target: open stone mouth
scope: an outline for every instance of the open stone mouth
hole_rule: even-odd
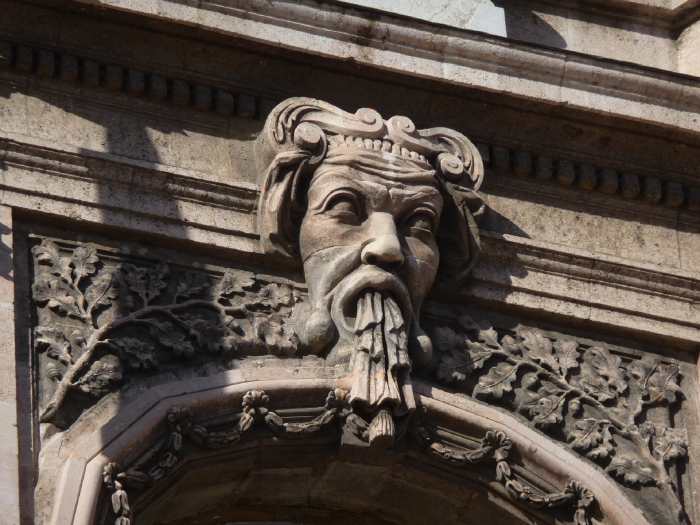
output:
[[[403,282],[395,275],[375,267],[369,267],[356,271],[339,284],[332,292],[331,314],[335,322],[340,325],[345,332],[349,334],[355,332],[359,309],[359,305],[369,297],[377,297],[376,301],[384,303],[391,302],[395,307],[405,323],[410,322],[412,315],[411,300],[407,289]]]

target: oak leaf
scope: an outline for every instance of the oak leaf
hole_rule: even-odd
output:
[[[574,430],[570,432],[568,437],[571,441],[571,447],[581,452],[588,452],[587,455],[593,459],[602,459],[608,457],[613,451],[613,447],[612,436],[609,429],[609,424],[605,421],[592,418],[588,418],[576,421]]]
[[[82,391],[95,397],[100,397],[111,391],[122,379],[122,368],[119,360],[115,355],[108,354],[98,360],[93,362],[90,367],[81,378],[76,385]]]
[[[686,457],[688,453],[687,430],[678,428],[664,428],[663,432],[655,437],[654,442],[654,452],[657,457],[662,459],[667,462]]]
[[[97,255],[97,251],[94,245],[89,244],[76,247],[73,251],[71,258],[71,265],[73,268],[75,279],[76,284],[84,277],[92,275],[96,272],[96,264],[100,261]]]
[[[150,370],[158,367],[158,361],[155,348],[150,342],[132,337],[125,337],[110,342],[117,349],[121,358],[130,369]]]
[[[208,276],[204,272],[188,271],[178,278],[175,296],[176,298],[188,298],[199,294],[211,286],[211,283]]]
[[[526,356],[556,373],[560,373],[560,368],[556,358],[553,354],[553,347],[551,341],[540,332],[536,330],[524,329],[520,329],[517,333],[522,340],[522,346],[526,351]]]
[[[656,485],[657,481],[654,472],[651,468],[645,465],[639,460],[626,457],[620,457],[613,460],[606,470],[609,473],[626,485],[634,487],[637,486]]]
[[[578,345],[575,341],[569,340],[560,340],[555,342],[554,346],[557,359],[561,370],[561,374],[563,377],[567,377],[569,371],[579,368],[579,364],[578,360],[579,356]]]
[[[488,373],[480,378],[478,383],[475,387],[473,393],[474,397],[492,397],[496,399],[501,399],[505,393],[513,391],[513,384],[517,376],[518,366],[510,364],[506,362],[501,362],[490,369]]]
[[[674,363],[670,364],[663,363],[659,360],[649,356],[631,364],[630,369],[630,374],[639,384],[642,394],[642,402],[647,405],[659,403],[664,400],[670,404],[676,401],[681,390],[678,384],[680,372],[678,365]]]

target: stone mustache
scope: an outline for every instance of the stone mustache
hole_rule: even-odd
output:
[[[295,334],[306,351],[326,357],[328,363],[347,371],[338,383],[349,392],[352,409],[369,424],[366,437],[370,443],[392,443],[395,433],[394,420],[411,413],[415,406],[410,378],[411,367],[431,368],[433,359],[432,343],[420,326],[421,305],[437,279],[456,282],[464,279],[474,264],[480,247],[475,218],[483,208],[477,192],[483,178],[483,164],[477,148],[462,134],[446,128],[417,129],[408,117],[394,116],[385,121],[378,112],[364,107],[353,114],[316,99],[292,98],[280,103],[269,115],[257,146],[262,175],[258,222],[263,251],[301,259],[310,300],[297,306],[294,316]]]

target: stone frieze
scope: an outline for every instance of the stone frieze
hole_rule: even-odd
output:
[[[127,246],[120,255],[87,243],[67,243],[46,238],[33,245],[34,267],[32,294],[36,307],[35,350],[38,356],[40,421],[65,430],[104,396],[154,375],[172,374],[172,381],[187,366],[205,374],[257,354],[284,358],[311,355],[333,371],[337,387],[323,415],[303,423],[288,423],[267,408],[267,395],[254,391],[244,398],[243,414],[234,429],[214,430],[192,424],[187,414],[171,412],[167,423],[176,429],[145,469],[132,467],[132,480],[162,478],[176,463],[184,434],[205,446],[233,446],[254,423],[263,421],[274,434],[294,435],[312,433],[334,422],[342,421],[342,441],[374,451],[398,447],[408,431],[422,428],[411,377],[421,376],[521,415],[535,428],[593,462],[626,487],[653,487],[663,493],[679,523],[686,521],[675,466],[686,461],[688,445],[684,430],[674,426],[672,413],[682,399],[679,365],[653,356],[625,361],[602,344],[594,345],[567,338],[552,338],[537,329],[520,328],[500,333],[485,321],[475,321],[458,306],[425,306],[435,281],[447,287],[466,281],[481,249],[477,221],[484,208],[478,192],[485,172],[478,148],[459,132],[444,128],[417,129],[407,116],[384,117],[367,107],[351,114],[317,99],[296,98],[283,101],[270,113],[258,143],[260,186],[258,221],[261,250],[272,260],[299,260],[307,288],[242,270],[205,269],[139,257]],[[477,454],[440,444],[427,432],[419,432],[434,454],[452,463],[467,462],[492,455],[496,462],[496,477],[518,500],[547,508],[573,504],[576,525],[587,523],[592,496],[576,482],[559,494],[536,495],[513,475],[507,462],[507,437],[488,435]],[[105,477],[119,525],[129,524],[130,509],[120,476],[112,466]]]

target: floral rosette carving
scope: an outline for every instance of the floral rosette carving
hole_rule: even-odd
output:
[[[450,321],[434,322],[431,333],[438,355],[436,374],[439,381],[458,387],[478,399],[497,404],[522,415],[541,431],[568,444],[575,451],[601,466],[620,483],[628,487],[655,486],[670,494],[681,523],[686,519],[679,496],[674,465],[687,457],[687,435],[685,429],[670,426],[659,424],[657,417],[653,422],[647,417],[649,409],[660,407],[670,408],[682,399],[679,366],[675,363],[651,356],[627,362],[603,345],[584,345],[572,339],[549,337],[539,330],[519,327],[514,332],[500,334],[488,323],[475,321],[467,315],[453,315]]]
[[[89,244],[71,246],[45,239],[33,248],[35,274],[32,289],[38,320],[34,333],[34,343],[40,366],[40,421],[65,428],[85,409],[107,394],[138,378],[184,366],[204,366],[216,360],[223,366],[236,357],[253,354],[292,355],[296,350],[296,342],[286,324],[293,305],[300,300],[297,290],[286,284],[263,281],[250,272],[231,270],[220,272],[187,269],[161,262],[128,260],[124,257],[99,252],[96,246]]]

